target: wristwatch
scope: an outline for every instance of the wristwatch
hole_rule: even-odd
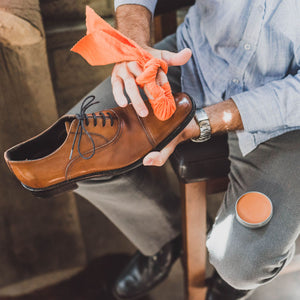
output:
[[[211,137],[211,128],[209,120],[207,115],[204,109],[197,109],[194,117],[200,128],[200,133],[199,137],[190,139],[194,142],[203,142],[209,140]]]

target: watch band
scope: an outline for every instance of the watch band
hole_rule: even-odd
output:
[[[211,137],[211,128],[208,117],[204,109],[197,109],[194,117],[200,128],[200,133],[199,137],[190,139],[194,142],[203,142],[209,140]]]

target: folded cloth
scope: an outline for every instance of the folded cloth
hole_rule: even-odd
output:
[[[71,51],[79,53],[90,65],[103,65],[128,61],[137,61],[143,71],[136,79],[136,83],[141,87],[146,87],[153,98],[149,100],[155,116],[160,120],[166,120],[170,118],[175,111],[176,107],[174,99],[172,95],[170,86],[168,82],[160,86],[156,82],[157,73],[160,67],[166,74],[168,70],[168,64],[161,59],[158,59],[154,57],[135,42],[122,34],[111,26],[100,17],[88,6],[86,6],[86,18],[87,34],[72,47]]]

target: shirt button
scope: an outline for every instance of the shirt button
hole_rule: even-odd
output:
[[[246,50],[250,50],[251,49],[251,45],[248,43],[247,42],[244,46],[245,51]]]
[[[261,12],[263,12],[264,9],[262,5],[259,5],[258,7],[258,11]]]
[[[231,81],[235,84],[238,84],[239,82],[240,81],[236,78],[235,78]]]

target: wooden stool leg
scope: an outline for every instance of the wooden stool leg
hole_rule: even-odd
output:
[[[186,299],[191,300],[205,300],[206,290],[204,285],[206,265],[206,181],[202,182],[198,182],[194,183],[182,184],[182,208],[183,232],[184,254],[185,277]]]

